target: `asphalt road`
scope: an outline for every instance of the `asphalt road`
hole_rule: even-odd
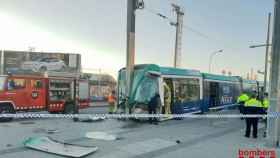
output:
[[[89,158],[113,158],[117,157],[128,158],[146,158],[153,157],[157,158],[180,157],[213,157],[217,158],[232,157],[237,157],[238,148],[267,148],[264,143],[264,139],[260,137],[258,140],[243,138],[244,130],[244,122],[239,119],[214,119],[192,118],[194,119],[175,120],[171,120],[159,123],[159,125],[153,125],[146,123],[138,123],[131,121],[121,121],[110,119],[93,122],[75,122],[71,119],[39,119],[17,120],[7,123],[0,123],[0,158],[60,158],[61,156],[46,153],[25,148],[22,143],[26,138],[37,136],[49,136],[54,139],[65,142],[79,145],[94,146],[99,147],[98,151],[86,157]],[[85,134],[92,131],[101,131],[116,135],[121,138],[119,140],[111,141],[98,140],[85,138]],[[81,113],[103,113],[107,111],[106,107],[99,107],[97,108],[91,108],[81,111]],[[47,130],[57,130],[57,133],[49,134]],[[237,111],[226,111],[220,113],[234,113]],[[260,125],[260,132],[263,131]],[[277,148],[277,154],[280,154]]]

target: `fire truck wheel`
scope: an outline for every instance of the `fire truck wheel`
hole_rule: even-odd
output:
[[[0,114],[14,114],[15,112],[14,107],[13,109],[12,105],[4,104],[6,105],[0,105]],[[11,117],[12,118],[8,117],[10,118],[0,118],[0,122],[5,122],[12,121],[13,118]]]
[[[69,104],[65,104],[63,113],[66,114],[74,114],[74,104],[68,103]]]

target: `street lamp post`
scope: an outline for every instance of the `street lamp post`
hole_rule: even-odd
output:
[[[211,73],[212,60],[213,60],[214,55],[219,54],[217,53],[222,53],[223,52],[222,48],[221,50],[216,51],[211,54],[209,60],[209,65],[208,72]]]
[[[260,70],[259,70],[256,72],[262,75],[264,75],[266,73]]]
[[[270,29],[271,13],[269,13],[268,16],[268,21],[267,36],[266,44],[254,45],[250,46],[249,48],[265,47],[266,47],[265,56],[265,64],[264,79],[264,89],[263,93],[266,92],[267,82],[267,77],[268,61],[269,51],[269,47],[273,45],[270,44]]]
[[[264,47],[268,46],[268,47],[273,45],[271,44],[267,43],[269,44],[265,44],[253,45],[249,46],[249,48],[255,48],[260,47]]]

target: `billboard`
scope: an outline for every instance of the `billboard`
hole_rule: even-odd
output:
[[[17,51],[5,51],[5,50],[1,52],[1,65],[2,71],[1,69],[2,74],[13,73],[13,74],[22,73],[30,73],[35,72],[33,73],[43,72],[41,73],[48,72],[63,72],[76,73],[80,73],[81,67],[81,55],[79,54],[61,53],[39,52]]]

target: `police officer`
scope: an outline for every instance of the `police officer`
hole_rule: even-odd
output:
[[[258,98],[254,92],[251,96],[251,98],[245,102],[244,109],[245,114],[250,115],[254,115],[261,114],[262,109],[262,105],[260,101],[256,99]],[[253,117],[255,118],[246,118],[246,130],[245,137],[249,138],[250,136],[251,130],[252,125],[253,127],[253,138],[257,138],[258,130],[258,122],[259,118],[257,117]]]
[[[244,105],[247,100],[249,100],[249,96],[243,91],[239,97],[238,98],[237,103],[239,104],[238,108],[239,106],[239,110],[241,114],[244,114]],[[241,119],[243,119],[242,117]]]

